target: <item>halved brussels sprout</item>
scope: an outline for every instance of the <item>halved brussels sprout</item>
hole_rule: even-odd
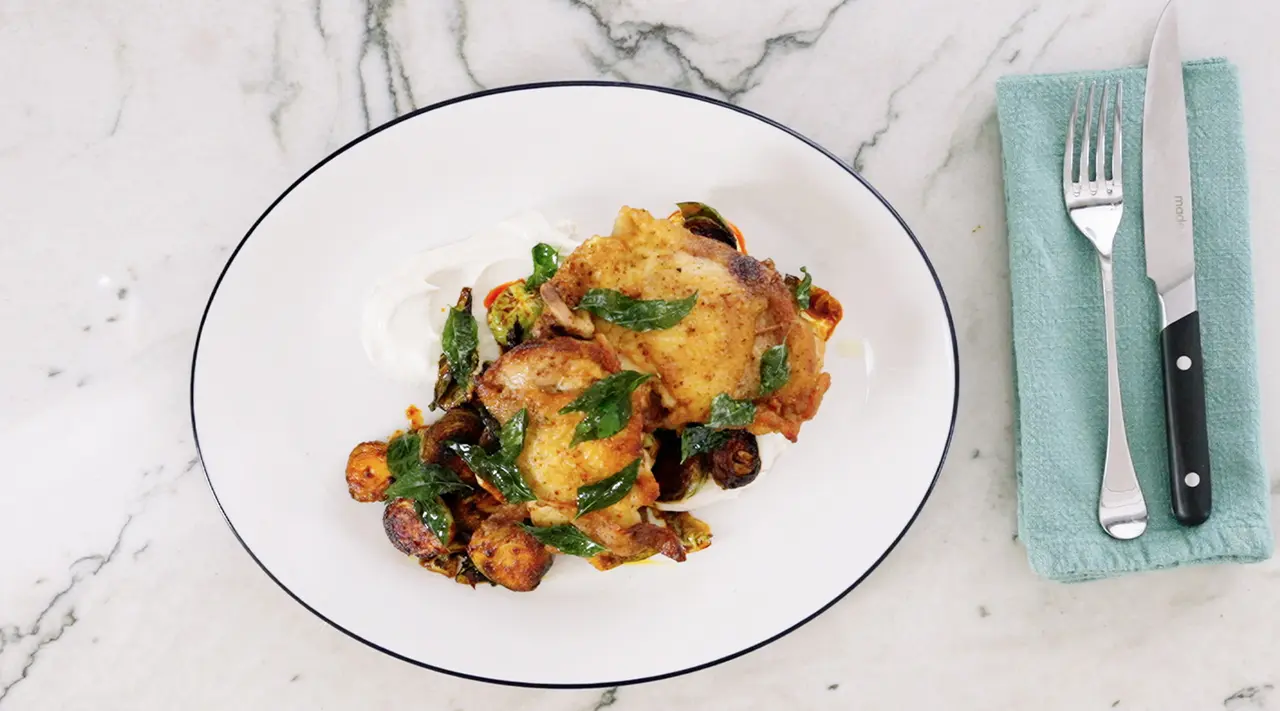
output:
[[[755,480],[760,471],[761,464],[757,440],[755,436],[743,430],[724,430],[728,437],[726,441],[709,454],[709,465],[711,477],[723,489],[734,489],[745,486]]]
[[[501,516],[491,516],[473,534],[468,546],[468,553],[475,566],[484,577],[511,590],[519,592],[531,591],[536,588],[553,563],[553,557],[550,551],[516,522],[503,520]]]
[[[509,285],[493,302],[488,311],[487,324],[497,343],[504,349],[519,345],[532,330],[543,310],[543,301],[537,292],[529,290],[523,282],[516,282]]]
[[[450,554],[449,544],[452,540],[455,528],[451,521],[449,525],[449,540],[442,542],[424,522],[413,501],[406,498],[398,498],[388,503],[384,512],[383,521],[385,533],[396,548],[407,555],[415,556],[423,560]]]
[[[702,455],[690,457],[686,462],[681,463],[681,436],[672,430],[658,429],[653,434],[658,447],[652,466],[652,472],[659,485],[658,501],[665,502],[681,501],[693,495],[706,481],[705,459]]]

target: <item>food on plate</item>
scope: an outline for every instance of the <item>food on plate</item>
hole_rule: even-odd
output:
[[[660,555],[678,562],[712,544],[711,528],[688,511],[735,494],[765,474],[784,448],[816,414],[831,380],[822,370],[825,343],[843,316],[841,304],[802,267],[798,275],[782,275],[771,261],[748,256],[742,232],[711,206],[689,202],[664,219],[638,209],[622,207],[610,236],[530,242],[531,236],[565,235],[538,216],[505,222],[493,243],[522,246],[528,256],[518,268],[503,254],[460,243],[438,253],[470,258],[452,268],[438,259],[409,260],[430,272],[416,277],[430,289],[410,289],[415,275],[403,270],[373,291],[365,312],[364,341],[371,360],[396,378],[428,372],[403,336],[405,303],[425,297],[432,309],[418,312],[436,343],[423,351],[435,358],[430,408],[444,413],[428,425],[416,407],[409,410],[410,426],[382,442],[361,442],[350,454],[346,474],[350,496],[358,501],[385,501],[384,528],[395,549],[418,559],[422,566],[472,586],[484,581],[516,591],[534,590],[559,554],[584,558],[600,571]],[[457,299],[443,301],[445,289],[453,289]]]

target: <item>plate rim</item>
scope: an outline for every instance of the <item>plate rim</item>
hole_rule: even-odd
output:
[[[296,602],[316,617],[349,637],[391,657],[418,667],[468,680],[521,688],[552,689],[593,689],[619,687],[670,679],[714,667],[760,649],[788,635],[817,618],[843,599],[875,571],[896,548],[916,521],[935,489],[953,443],[958,413],[960,386],[959,348],[954,320],[948,299],[936,270],[915,233],[889,201],[854,168],[820,144],[786,125],[746,108],[718,99],[675,88],[649,84],[606,80],[561,80],[515,84],[481,90],[446,99],[417,109],[372,128],[328,154],[289,185],[259,216],[233,250],[214,284],[202,313],[192,352],[188,398],[194,442],[209,489],[228,528],[261,571]],[[951,343],[953,370],[953,397],[949,427],[938,464],[920,503],[895,538],[873,564],[845,589],[818,609],[785,629],[761,641],[719,658],[679,670],[623,680],[575,683],[540,683],[487,677],[448,669],[421,661],[388,649],[347,629],[303,601],[266,567],[235,528],[218,496],[201,451],[195,408],[195,380],[201,339],[208,315],[223,280],[240,251],[264,220],[290,193],[315,172],[343,153],[384,130],[422,114],[462,102],[498,94],[562,87],[592,87],[650,91],[699,101],[736,112],[762,122],[795,138],[834,162],[871,193],[898,223],[916,248],[934,283],[946,318]]]

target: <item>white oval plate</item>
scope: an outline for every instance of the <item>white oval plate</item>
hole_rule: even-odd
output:
[[[267,210],[234,252],[211,295],[197,341],[191,387],[193,426],[211,486],[230,525],[255,560],[294,598],[330,624],[379,650],[432,669],[479,680],[531,686],[610,686],[678,675],[730,659],[785,635],[839,600],[884,558],[910,525],[933,486],[949,445],[957,404],[958,364],[953,324],[939,282],[917,240],[885,200],[834,156],[783,126],[733,106],[669,90],[605,82],[512,87],[448,101],[393,121],[348,144],[304,175]],[[781,270],[794,273],[803,265],[843,302],[846,316],[828,347],[827,368],[834,382],[819,413],[769,474],[736,499],[701,512],[715,532],[714,545],[679,565],[664,560],[598,573],[583,561],[561,555],[537,591],[519,595],[500,588],[469,589],[423,570],[388,544],[381,527],[381,507],[349,499],[342,473],[350,447],[401,427],[407,404],[427,405],[431,393],[387,381],[365,360],[360,339],[361,306],[372,283],[408,255],[464,237],[527,209],[576,222],[585,234],[606,234],[623,203],[664,214],[682,200],[707,201],[742,228],[752,255],[775,258]]]

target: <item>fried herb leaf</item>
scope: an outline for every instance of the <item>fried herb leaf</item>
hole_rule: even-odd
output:
[[[591,557],[608,551],[608,549],[592,540],[576,527],[567,524],[549,527],[538,527],[525,524],[520,525],[542,544],[551,546],[563,553],[583,557]]]
[[[470,288],[463,288],[456,306],[451,307],[442,333],[442,353],[439,363],[438,376],[430,409],[434,410],[440,408],[449,409],[468,401],[474,391],[474,377],[479,367],[478,340],[478,327],[472,312],[472,293]]]
[[[409,475],[422,465],[421,458],[422,436],[415,432],[410,432],[394,438],[389,443],[387,449],[387,464],[393,478],[398,479]]]
[[[539,287],[554,276],[560,267],[560,256],[558,250],[553,246],[543,243],[539,243],[532,248],[533,272],[525,282],[525,287],[531,292],[536,293]]]
[[[784,343],[767,349],[761,357],[760,390],[760,395],[767,395],[776,391],[786,384],[790,376],[789,356],[788,349]]]
[[[439,541],[447,545],[450,539],[451,530],[453,526],[453,516],[448,507],[438,495],[427,499],[414,499],[415,507],[424,524],[429,528]]]
[[[500,450],[498,454],[504,461],[514,463],[522,451],[528,423],[528,409],[522,409],[506,423],[502,425],[499,436]]]
[[[594,288],[587,291],[577,305],[576,309],[585,310],[606,321],[636,331],[660,330],[670,328],[680,322],[693,308],[697,300],[697,292],[683,299],[675,300],[646,300],[636,299],[611,289]]]
[[[804,275],[803,279],[795,286],[793,292],[796,303],[802,309],[808,309],[810,306],[810,295],[812,284],[812,277],[808,272],[806,267],[801,267],[801,271]]]
[[[422,436],[416,432],[402,435],[389,442],[387,454],[388,466],[394,479],[385,492],[385,499],[389,502],[402,497],[411,500],[423,522],[441,542],[449,541],[452,518],[450,511],[440,498],[441,494],[471,490],[470,486],[458,478],[454,472],[440,465],[421,461]]]
[[[680,461],[682,464],[690,458],[697,455],[713,451],[727,441],[729,435],[708,425],[687,425],[681,433],[681,457]]]
[[[754,403],[749,400],[737,400],[724,393],[715,396],[712,401],[708,426],[715,428],[745,427],[751,424],[755,418],[756,410]]]
[[[523,477],[514,460],[507,461],[500,452],[490,455],[480,446],[451,442],[448,446],[480,477],[497,489],[507,503],[518,503],[536,500],[536,497]]]
[[[560,410],[560,414],[583,412],[586,416],[577,424],[570,447],[582,442],[610,437],[624,429],[632,415],[631,394],[641,384],[653,375],[626,370],[609,376],[594,383],[577,398]]]
[[[577,494],[577,517],[598,510],[605,508],[621,500],[634,488],[642,459],[638,458],[617,473],[597,482],[579,488]]]
[[[385,494],[385,499],[408,498],[418,502],[436,497],[442,494],[467,491],[472,488],[457,477],[455,473],[445,467],[435,464],[426,464],[419,462],[418,468],[397,477],[388,487]]]

